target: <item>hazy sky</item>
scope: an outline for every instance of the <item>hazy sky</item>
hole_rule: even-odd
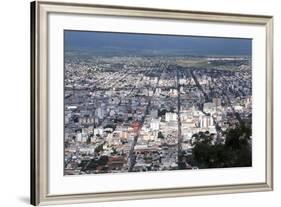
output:
[[[131,53],[140,54],[153,52],[156,54],[176,54],[211,55],[251,55],[252,45],[251,39],[224,38],[204,37],[185,36],[165,35],[140,34],[126,33],[95,32],[77,31],[65,31],[65,49],[68,50],[83,49],[95,52],[100,52],[107,53],[105,52],[122,53],[120,54],[128,52]]]

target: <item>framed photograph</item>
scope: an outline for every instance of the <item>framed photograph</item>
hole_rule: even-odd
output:
[[[31,204],[36,205],[107,201],[244,192],[273,190],[273,17],[269,16],[204,12],[200,11],[168,10],[152,8],[144,8],[36,1],[31,4]]]

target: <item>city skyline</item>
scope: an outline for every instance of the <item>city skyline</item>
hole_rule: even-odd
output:
[[[216,38],[158,35],[129,34],[94,32],[65,31],[64,69],[65,73],[64,88],[64,110],[65,128],[64,141],[65,145],[64,174],[69,175],[152,171],[175,170],[194,170],[210,168],[245,167],[252,167],[252,79],[251,56],[252,41],[248,39]],[[187,47],[193,50],[202,51],[201,54],[186,54]],[[214,55],[214,51],[221,51],[221,55]],[[239,55],[228,55],[240,51]],[[249,50],[245,56],[241,52]],[[186,53],[179,53],[182,49]],[[71,46],[76,49],[70,50]],[[79,44],[75,46],[77,40]]]

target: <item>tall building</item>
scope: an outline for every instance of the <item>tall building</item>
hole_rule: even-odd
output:
[[[100,108],[97,108],[95,112],[97,117],[100,119],[103,119],[104,117],[104,111],[102,107],[98,107]]]
[[[153,130],[159,130],[160,126],[160,120],[158,119],[152,119],[150,124],[150,128]]]
[[[213,102],[208,102],[203,104],[203,108],[204,112],[209,113],[214,109],[215,109],[216,106],[215,105]]]
[[[161,88],[156,88],[155,93],[156,96],[159,96],[161,93]]]
[[[151,117],[153,118],[157,118],[158,116],[158,110],[156,109],[152,109],[150,113]]]
[[[176,113],[168,112],[165,114],[165,121],[168,122],[173,121],[177,121],[177,114]]]
[[[203,115],[201,116],[200,116],[199,120],[199,124],[200,128],[208,128],[209,126],[213,126],[214,124],[213,118],[210,116]]]
[[[217,107],[221,106],[221,98],[218,98],[216,97],[212,99],[212,101],[216,108]]]

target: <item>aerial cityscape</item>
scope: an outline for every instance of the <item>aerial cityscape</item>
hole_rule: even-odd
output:
[[[246,39],[140,34],[73,31],[65,31],[64,68],[64,175],[73,175],[108,173],[137,172],[175,170],[197,170],[209,168],[252,167],[252,83],[251,54],[252,40]]]

